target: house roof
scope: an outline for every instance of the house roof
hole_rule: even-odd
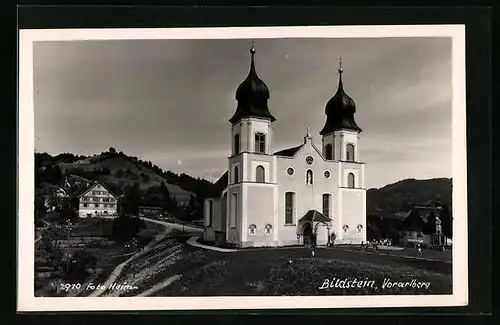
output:
[[[323,222],[327,222],[331,221],[331,219],[316,210],[309,210],[303,217],[298,220],[300,221]]]
[[[77,191],[71,195],[71,197],[76,198],[78,198],[82,196],[87,193],[98,185],[100,185],[106,189],[112,196],[116,198],[117,197],[107,186],[102,183],[98,181],[95,181]]]
[[[411,212],[402,223],[401,226],[400,230],[413,231],[422,231],[425,225],[425,221],[422,218],[417,210],[412,210]]]

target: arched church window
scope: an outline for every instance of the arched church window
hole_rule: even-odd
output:
[[[348,225],[344,225],[342,228],[345,234],[347,234],[349,230],[349,226]]]
[[[214,202],[213,200],[209,200],[208,203],[208,226],[210,226],[210,228],[213,224],[214,206]]]
[[[248,229],[248,234],[252,236],[255,235],[256,235],[256,229],[257,229],[256,225],[252,224],[251,224]]]
[[[306,184],[309,185],[313,185],[313,174],[312,170],[308,169],[306,172]]]
[[[355,186],[355,177],[353,173],[349,173],[347,179],[347,183],[349,184],[347,184],[349,188],[354,188]]]
[[[239,170],[238,166],[235,166],[234,169],[234,183],[238,183],[239,181]]]
[[[285,224],[289,225],[293,224],[294,204],[295,197],[295,193],[291,192],[286,192],[285,195]]]
[[[256,167],[256,182],[263,183],[265,182],[265,170],[263,166],[260,165]]]
[[[361,233],[363,229],[363,226],[360,224],[358,224],[357,229],[358,233]]]
[[[322,213],[327,217],[329,217],[330,208],[331,196],[330,194],[323,194],[322,199]]]
[[[354,144],[347,144],[346,149],[346,160],[354,162],[355,160],[355,149]]]
[[[239,153],[240,151],[240,136],[241,135],[238,134],[234,135],[233,154],[235,155]]]
[[[265,235],[272,235],[272,226],[270,224],[266,224],[265,229],[264,227],[265,231]]]
[[[265,149],[266,135],[263,133],[256,133],[255,136],[255,152],[258,153],[265,153]]]
[[[237,194],[235,193],[233,193],[231,197],[231,227],[234,228],[236,227],[237,214],[238,208],[237,209],[238,201]]]
[[[333,148],[332,144],[327,144],[325,147],[325,159],[329,160],[333,160]]]
[[[226,220],[225,222],[227,215],[227,193],[224,193],[222,200],[221,209],[223,219],[224,217],[223,225],[226,225]]]

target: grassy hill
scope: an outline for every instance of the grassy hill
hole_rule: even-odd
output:
[[[369,189],[367,192],[367,215],[376,215],[400,219],[404,219],[407,215],[403,212],[409,211],[414,205],[429,205],[439,201],[442,205],[451,206],[452,200],[452,180],[449,178],[437,178],[433,179],[422,180],[412,179],[406,179],[383,187],[378,189]]]
[[[175,199],[179,204],[188,204],[192,196],[198,197],[203,195],[205,191],[210,191],[213,184],[205,180],[200,179],[196,179],[184,174],[178,175],[169,171],[165,172],[155,165],[150,162],[128,156],[123,153],[109,152],[105,152],[92,156],[76,156],[68,153],[52,156],[45,153],[35,155],[36,167],[39,173],[47,172],[47,170],[58,170],[56,174],[76,176],[80,176],[84,179],[100,181],[108,185],[113,189],[122,189],[127,186],[138,184],[140,189],[144,192],[151,188],[160,186],[163,183],[167,187],[171,197]],[[53,179],[55,175],[49,175],[50,182],[54,183]],[[40,181],[44,182],[43,176]]]

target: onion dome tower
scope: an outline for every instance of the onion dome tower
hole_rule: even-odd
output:
[[[343,72],[341,59],[339,59],[339,67],[338,71],[339,75],[338,89],[334,96],[329,100],[326,106],[325,111],[327,118],[326,122],[323,128],[319,133],[322,135],[328,134],[338,130],[346,130],[360,133],[362,130],[356,123],[354,117],[356,110],[356,106],[354,100],[346,94],[343,88],[342,75]]]
[[[236,91],[236,99],[238,103],[236,111],[229,121],[233,124],[246,117],[253,117],[267,119],[274,123],[275,117],[270,112],[268,108],[267,102],[270,97],[270,92],[267,86],[258,76],[256,72],[254,57],[256,52],[252,41],[252,46],[250,51],[251,57],[251,62],[249,74],[246,78],[238,87]]]

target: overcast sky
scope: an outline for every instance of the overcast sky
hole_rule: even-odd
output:
[[[236,109],[235,90],[248,74],[250,58],[250,40],[119,40],[115,41],[85,41],[39,42],[34,44],[35,146],[37,152],[47,152],[53,155],[64,152],[87,155],[105,151],[111,146],[129,155],[151,161],[163,169],[216,180],[227,168],[227,157],[230,153],[230,118]],[[451,38],[367,38],[363,39],[278,39],[256,40],[256,66],[258,74],[270,88],[269,109],[276,118],[274,148],[278,150],[300,144],[309,125],[317,145],[321,143],[319,132],[325,121],[325,104],[336,92],[338,77],[338,57],[342,56],[344,89],[357,105],[356,121],[361,128],[360,157],[366,164],[367,188],[378,187],[407,178],[451,177]]]

